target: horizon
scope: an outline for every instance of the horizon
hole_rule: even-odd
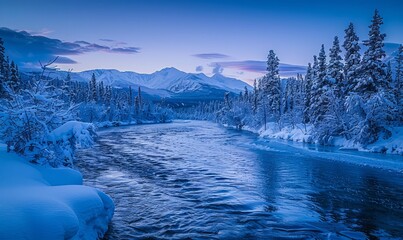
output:
[[[202,73],[209,76],[219,73],[227,77],[236,78],[251,84],[253,80],[264,75],[266,58],[269,50],[274,49],[281,61],[280,72],[284,78],[302,72],[323,43],[327,52],[335,35],[343,42],[344,29],[353,21],[361,42],[367,38],[368,29],[374,10],[378,9],[385,22],[380,30],[387,35],[385,42],[393,44],[403,43],[403,33],[398,30],[403,28],[403,16],[398,12],[403,3],[399,1],[341,1],[336,4],[315,0],[308,4],[290,0],[279,3],[274,1],[226,1],[172,1],[168,3],[164,1],[120,1],[116,2],[102,1],[82,3],[75,1],[54,4],[47,0],[34,2],[20,0],[3,2],[4,7],[0,8],[0,22],[4,24],[0,30],[0,37],[4,38],[6,48],[10,51],[9,55],[19,64],[22,69],[32,67],[40,61],[45,62],[59,56],[57,67],[64,71],[70,69],[74,72],[97,69],[113,69],[148,74],[170,67],[189,73]],[[20,39],[10,43],[10,39]],[[92,21],[82,21],[87,18]]]

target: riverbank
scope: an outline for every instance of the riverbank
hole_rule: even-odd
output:
[[[96,239],[102,237],[108,229],[108,225],[112,218],[114,211],[114,204],[111,198],[99,190],[91,187],[83,186],[83,179],[81,173],[69,168],[54,168],[30,164],[27,160],[13,153],[7,153],[5,144],[0,144],[0,197],[0,239],[4,240],[27,239]]]
[[[336,137],[330,140],[330,146],[335,147],[341,150],[351,150],[363,152],[390,154],[403,155],[403,127],[394,127],[389,129],[392,134],[389,138],[385,139],[382,135],[375,143],[365,146],[361,144],[353,142],[344,138],[340,137]],[[278,139],[296,142],[313,144],[320,145],[318,142],[313,139],[312,134],[312,126],[308,125],[297,124],[295,127],[283,127],[280,131],[276,123],[268,123],[265,131],[263,127],[259,129],[255,129],[247,127],[243,129],[257,134],[263,138],[272,139]]]

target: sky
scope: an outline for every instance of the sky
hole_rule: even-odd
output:
[[[266,57],[269,50],[273,49],[279,57],[281,64],[280,69],[282,75],[292,75],[303,70],[314,54],[318,53],[322,43],[329,49],[335,35],[342,39],[349,22],[353,22],[361,40],[366,39],[370,22],[375,9],[379,10],[385,22],[381,30],[387,34],[386,42],[403,44],[403,0],[397,0],[264,0],[98,0],[72,0],[68,1],[48,0],[0,0],[0,35],[4,40],[9,55],[23,67],[30,67],[59,56],[57,67],[64,70],[80,71],[99,68],[144,73],[151,73],[166,67],[173,67],[186,72],[200,72],[210,75],[218,73],[250,82],[264,74]]]

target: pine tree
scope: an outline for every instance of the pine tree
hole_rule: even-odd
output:
[[[105,96],[105,91],[103,81],[100,81],[98,84],[98,98],[99,102],[103,103],[105,99],[104,100]]]
[[[267,64],[267,72],[266,76],[261,80],[263,80],[262,84],[262,91],[263,97],[268,108],[268,112],[273,118],[275,120],[279,123],[281,115],[281,90],[279,72],[279,60],[273,50],[270,50],[268,55]]]
[[[1,37],[0,39],[0,98],[4,98],[6,97],[5,84],[6,80],[7,80],[5,76],[5,69],[6,61],[4,43]]]
[[[400,45],[395,60],[396,58],[396,74],[394,86],[394,93],[398,107],[398,114],[400,117],[399,121],[403,123],[403,45]]]
[[[313,123],[317,125],[321,124],[325,120],[325,116],[328,112],[329,108],[329,96],[328,94],[330,90],[330,82],[327,81],[326,76],[327,67],[326,62],[326,54],[324,49],[324,45],[322,44],[317,63],[316,64],[316,59],[314,56],[314,73],[312,97],[313,101],[312,102],[312,111]]]
[[[244,100],[245,102],[249,102],[249,95],[247,87],[245,85],[244,92]]]
[[[258,98],[259,96],[257,84],[257,80],[255,78],[254,83],[253,88],[254,86],[253,95],[253,104],[252,109],[253,107],[253,113],[256,114],[258,107]]]
[[[306,124],[311,122],[311,105],[312,95],[313,75],[313,70],[310,62],[308,65],[307,72],[305,76],[304,87],[304,102],[303,119],[303,123]]]
[[[128,104],[130,108],[133,104],[133,92],[131,86],[129,86],[129,90],[128,103]]]
[[[14,62],[12,61],[10,66],[10,70],[11,74],[9,79],[8,84],[11,90],[12,89],[16,94],[19,91],[20,87],[20,82],[19,77],[18,70]]]
[[[90,83],[89,100],[95,102],[97,101],[97,84],[95,75],[93,72]]]
[[[336,97],[341,98],[342,98],[344,94],[343,93],[344,86],[343,85],[343,63],[341,62],[342,58],[340,55],[341,51],[340,49],[338,37],[336,36],[334,39],[332,48],[330,49],[329,56],[330,58],[329,63],[327,69],[327,80],[334,84],[335,88],[335,93]]]
[[[382,60],[386,55],[383,49],[384,44],[383,42],[386,35],[380,32],[380,28],[383,23],[382,17],[379,14],[378,10],[375,10],[374,17],[373,15],[372,24],[368,27],[370,28],[369,35],[369,39],[364,41],[364,45],[368,47],[363,56],[362,62],[362,66],[364,71],[363,75],[358,83],[357,88],[363,93],[365,92],[368,96],[378,92],[381,88],[385,88],[387,84],[385,77],[386,74],[385,69],[385,65]]]
[[[111,86],[106,86],[105,89],[105,102],[108,106],[109,105],[111,104],[112,96],[112,91]]]
[[[348,27],[345,31],[345,34],[343,46],[345,50],[344,61],[345,61],[344,68],[344,84],[345,89],[344,90],[344,94],[348,94],[348,92],[353,91],[356,87],[358,82],[361,57],[360,52],[359,39],[354,30],[354,26],[351,22]]]

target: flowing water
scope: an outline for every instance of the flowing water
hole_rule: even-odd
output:
[[[101,131],[99,139],[93,148],[79,151],[77,155],[77,168],[83,173],[85,184],[100,188],[112,197],[116,206],[115,214],[105,239],[285,239],[378,239],[403,237],[403,173],[345,163],[321,158],[320,153],[314,156],[305,154],[305,150],[260,139],[256,135],[224,128],[209,122],[190,121],[174,123],[113,128]],[[376,157],[381,155],[371,154]]]

